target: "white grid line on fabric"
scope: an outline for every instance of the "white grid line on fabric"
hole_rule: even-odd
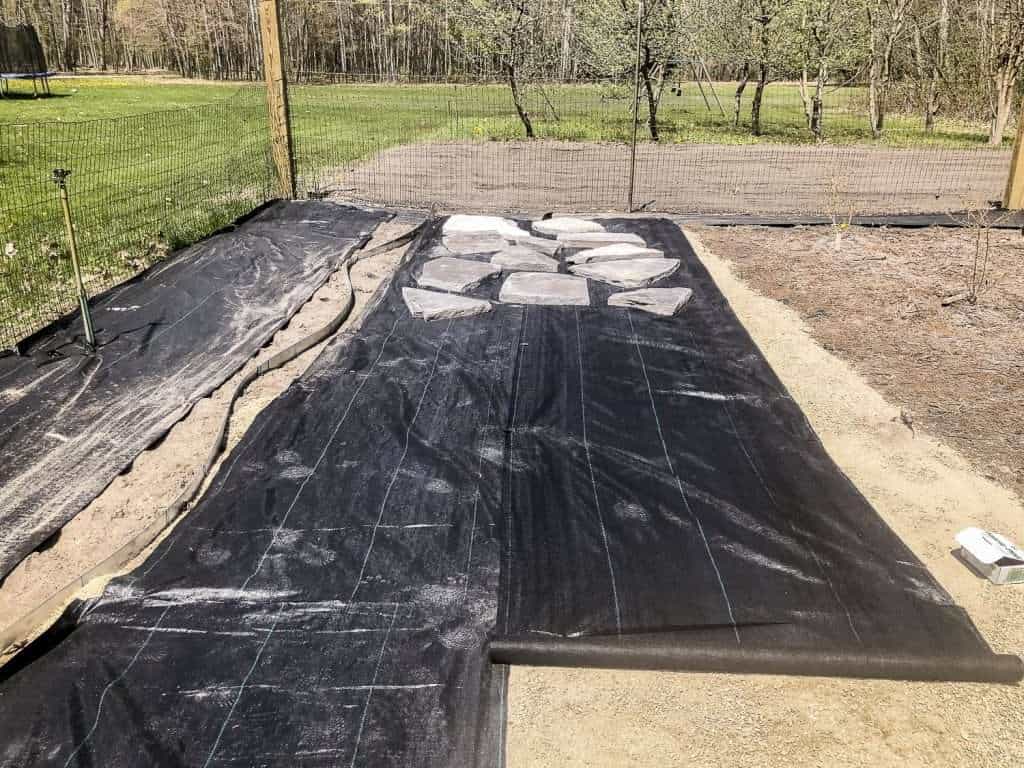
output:
[[[582,338],[578,309],[574,309],[577,341],[577,356],[579,376],[582,431],[582,436],[589,472],[594,501],[599,523],[602,540],[605,551],[610,578],[615,614],[617,635],[621,635],[622,629],[621,610],[614,567],[606,528],[596,483],[595,472],[592,461],[587,429],[587,419],[584,389],[583,355]]]
[[[447,343],[450,330],[454,321],[454,317],[449,321],[440,343],[437,348],[430,372],[425,383],[412,418],[406,430],[403,451],[395,468],[381,503],[377,520],[372,530],[370,539],[356,580],[348,602],[352,604],[364,578],[367,565],[375,544],[377,533],[382,523],[390,495],[407,456],[411,439],[411,435],[436,372],[440,356]]]
[[[475,489],[469,542],[465,573],[465,580],[463,598],[464,604],[468,599],[468,594],[470,586],[470,578],[475,537],[478,515],[478,508],[481,495],[480,491],[482,480],[482,473],[486,436],[491,424],[493,409],[494,392],[497,381],[501,358],[497,356],[493,367],[491,382],[488,391],[488,410],[484,426],[480,431],[480,439],[478,447],[479,456],[477,471],[477,483]],[[500,354],[501,345],[504,335],[504,325],[501,325],[497,345]]]
[[[396,605],[391,618],[391,622],[383,639],[374,672],[364,706],[357,734],[350,767],[355,765],[359,750],[369,708],[371,702],[389,638],[398,613],[398,606]]]
[[[730,422],[731,430],[747,461],[773,506],[779,514],[783,514],[774,495],[768,486],[747,447],[746,442],[740,433],[729,404],[729,399],[720,401]],[[859,644],[864,643],[856,628],[851,613],[839,594],[815,551],[804,542],[804,538],[798,531],[791,520],[786,516],[787,524],[794,535],[803,542],[804,549],[810,554],[823,578],[828,585],[836,601],[845,614],[852,633]],[[701,360],[706,370],[718,379],[708,364],[702,348],[698,346],[692,330],[688,328],[691,343],[701,356]]]
[[[103,704],[107,695],[112,688],[125,678],[150,642],[162,620],[170,610],[171,606],[167,606],[162,613],[157,624],[149,633],[132,658],[119,675],[112,680],[104,687],[98,702],[96,715],[90,729],[71,753],[64,764],[64,768],[68,768],[71,762],[82,748],[88,743],[98,726],[102,712]]]
[[[316,474],[349,414],[356,399],[369,380],[368,376],[362,379],[349,401],[340,419],[335,426],[328,440],[309,474],[304,478],[270,541],[263,553],[254,571],[243,583],[241,590],[246,589],[251,580],[257,575],[271,549],[277,541],[279,535],[307,485]],[[371,373],[382,358],[387,344],[394,334],[399,322],[397,318],[382,344],[380,352],[369,369]]]
[[[68,759],[65,768],[69,765],[71,760],[91,738],[98,725],[104,699],[110,688],[126,676],[158,629],[172,606],[168,606],[159,617],[152,630],[133,658],[121,673],[105,687],[98,704],[96,717],[93,726]],[[361,381],[323,451],[312,473],[305,478],[289,508],[290,512],[309,479],[314,475],[347,416],[356,398],[368,380],[368,376]],[[241,689],[222,725],[213,749],[207,759],[207,766],[216,751],[217,745],[241,695]],[[276,540],[276,535],[271,540],[263,554],[256,569],[245,581],[241,588],[243,591],[262,566],[267,554]],[[396,319],[392,329],[382,343],[381,350],[371,367],[371,371],[382,358],[388,342],[394,334],[399,321]],[[283,612],[282,608],[262,644],[251,672],[273,634],[273,630]],[[278,533],[287,518],[287,513],[278,529]]]
[[[666,461],[675,480],[680,495],[686,509],[691,518],[695,522],[703,542],[705,550],[717,578],[737,643],[741,644],[739,629],[736,623],[731,602],[717,562],[713,554],[701,521],[692,508],[687,497],[670,456],[664,436],[645,362],[635,329],[631,310],[626,310],[632,334],[636,340],[635,347],[640,360],[652,410]]]
[[[513,549],[512,551],[512,527],[511,510],[508,510],[506,516],[506,552],[505,605],[504,630],[507,635],[509,631]],[[518,398],[522,372],[522,356],[520,348],[516,356],[517,361],[514,386],[511,419],[509,426],[509,454],[507,458],[509,466],[513,466],[514,437],[518,412]],[[525,304],[519,341],[519,347],[528,346],[527,342],[522,341],[528,322],[529,306]]]

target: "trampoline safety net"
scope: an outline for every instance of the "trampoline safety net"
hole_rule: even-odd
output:
[[[29,25],[7,26],[0,23],[0,74],[40,74],[48,71],[44,52],[35,28]]]

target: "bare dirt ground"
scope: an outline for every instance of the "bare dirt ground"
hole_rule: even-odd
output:
[[[1020,232],[992,230],[987,278],[975,304],[965,299],[944,307],[943,300],[967,292],[973,270],[978,230],[900,230],[854,228],[836,238],[830,229],[737,227],[726,229],[704,228],[698,232],[711,251],[734,264],[738,275],[755,290],[796,309],[819,344],[843,357],[893,404],[908,410],[914,424],[968,456],[984,475],[1010,486],[1024,498],[1024,237]]]
[[[511,768],[554,766],[809,766],[1002,766],[1024,761],[1024,691],[1021,687],[648,672],[514,668],[509,691],[508,763]],[[707,252],[701,256],[752,336],[808,416],[833,458],[971,616],[997,652],[1024,653],[1024,588],[994,586],[974,575],[951,554],[957,529],[980,524],[1024,541],[1024,508],[1013,492],[975,472],[968,460],[931,435],[925,423],[914,434],[900,421],[898,404],[887,400],[847,363],[815,342],[818,327],[802,320],[800,312],[753,290],[733,272],[765,258],[764,243],[735,247],[733,263]],[[876,329],[857,326],[888,306],[850,281],[850,298],[833,322],[847,324],[848,349],[882,371],[917,367],[898,349],[877,342]],[[829,284],[843,285],[823,256],[815,270],[806,267],[802,289],[788,288],[800,296],[830,295]],[[906,239],[933,248],[953,233],[939,232]],[[728,229],[709,234],[715,248],[731,242]],[[960,381],[963,393],[977,386],[969,367]],[[937,348],[948,345],[939,323],[930,339]],[[815,229],[805,236],[820,237],[828,230]],[[903,238],[909,233],[885,233],[885,238]],[[797,250],[790,259],[807,258]]]
[[[1010,157],[1006,150],[888,149],[848,146],[641,144],[637,154],[636,203],[658,211],[827,214],[915,212],[936,213],[986,206],[1004,193]],[[630,149],[624,144],[540,141],[414,143],[386,150],[352,168],[336,171],[318,182],[355,198],[392,205],[426,207],[442,200],[447,207],[464,210],[537,211],[623,210],[626,206]]]
[[[348,290],[343,273],[336,273],[251,362],[207,398],[198,403],[187,418],[177,424],[160,443],[139,456],[129,471],[123,474],[63,529],[53,547],[33,554],[12,571],[0,587],[0,631],[9,626],[60,589],[108,557],[157,518],[178,496],[204,461],[238,380],[261,362],[327,324],[338,313]],[[242,437],[258,413],[300,376],[326,345],[325,341],[276,371],[257,379],[235,404],[222,461]],[[340,332],[352,331],[360,324],[364,307],[380,283],[393,272],[405,252],[404,247],[355,264],[350,275],[355,292],[355,308]],[[391,240],[419,223],[415,217],[401,216],[378,227],[368,249]],[[99,594],[107,579],[90,584],[80,595]]]

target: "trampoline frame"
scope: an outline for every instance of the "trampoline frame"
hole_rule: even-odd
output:
[[[51,71],[46,72],[26,73],[6,73],[0,72],[0,98],[7,98],[10,94],[10,86],[9,81],[14,80],[31,80],[33,87],[33,98],[40,98],[40,89],[43,96],[52,96],[49,84],[49,79],[58,73]]]

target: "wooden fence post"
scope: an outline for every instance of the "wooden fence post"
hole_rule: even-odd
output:
[[[1023,105],[1018,120],[1018,127],[1006,190],[1004,196],[1003,207],[1008,210],[1024,210],[1024,107]]]
[[[296,195],[295,170],[287,88],[282,51],[282,39],[279,18],[279,0],[260,0],[259,5],[260,26],[267,94],[272,153],[278,179],[279,194],[286,199],[294,199]]]

